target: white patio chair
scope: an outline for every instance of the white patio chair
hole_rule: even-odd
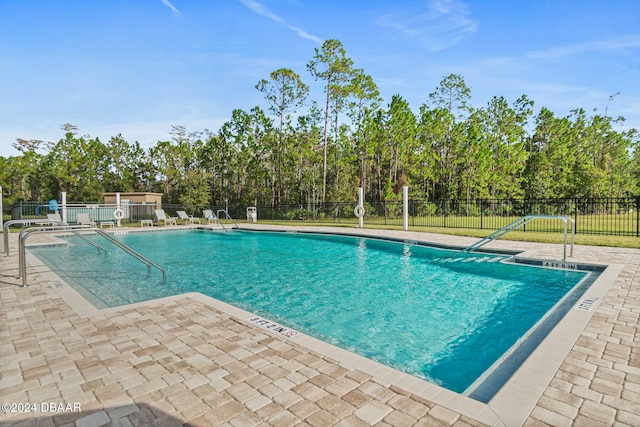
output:
[[[50,213],[48,214],[47,215],[47,219],[51,220],[51,221],[56,223],[60,225],[67,225],[67,223],[62,220],[60,213]]]
[[[157,219],[158,222],[163,221],[165,226],[168,224],[171,225],[177,225],[177,218],[173,217],[168,217],[165,213],[163,209],[158,209],[156,210],[155,211],[155,215]]]
[[[203,218],[208,220],[209,223],[215,223],[217,219],[215,214],[213,214],[213,211],[209,209],[205,209],[204,211],[203,209]]]
[[[186,211],[178,211],[176,212],[178,216],[183,222],[185,224],[186,224],[188,220],[190,224],[192,224],[196,222],[199,224],[200,222],[199,218],[196,218],[191,215],[187,215]]]
[[[96,223],[90,218],[88,214],[84,213],[78,213],[76,216],[76,223],[80,225],[89,225],[92,227],[96,227]]]

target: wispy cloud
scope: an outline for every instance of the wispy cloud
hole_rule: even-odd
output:
[[[555,47],[543,50],[532,51],[527,53],[528,57],[536,59],[552,59],[561,58],[592,52],[627,52],[631,50],[636,50],[640,48],[640,35],[632,35],[612,39],[587,41],[583,43],[578,43]]]
[[[174,14],[180,14],[180,11],[168,0],[161,0],[162,3],[171,9]]]
[[[269,19],[277,24],[294,31],[298,36],[315,42],[321,44],[324,39],[309,33],[305,29],[288,24],[279,16],[273,13],[260,3],[254,0],[238,0],[252,11],[257,14]]]
[[[377,19],[378,25],[398,31],[409,37],[417,40],[431,51],[438,51],[443,50],[458,43],[468,34],[475,32],[478,27],[478,23],[469,17],[469,9],[466,4],[458,0],[428,0],[426,11],[419,13],[409,10],[396,12],[384,15]]]

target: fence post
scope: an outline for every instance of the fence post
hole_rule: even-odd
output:
[[[411,226],[415,226],[415,200],[412,200],[411,203]]]
[[[447,211],[448,203],[446,199],[444,199],[443,202],[443,224],[446,229],[447,226]]]
[[[578,223],[578,211],[579,213],[578,204],[578,198],[575,198],[574,201],[574,212],[575,230],[575,234],[578,234],[578,228],[579,230]]]
[[[386,201],[385,199],[383,203],[384,215],[384,224],[386,227],[387,223],[387,212]]]
[[[405,231],[408,230],[409,207],[408,202],[408,186],[403,186],[403,228]]]
[[[640,195],[636,197],[636,207],[635,205],[636,211],[636,237],[640,237]]]

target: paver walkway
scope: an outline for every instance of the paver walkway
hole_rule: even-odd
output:
[[[231,426],[271,425],[278,426],[357,426],[380,425],[405,426],[482,426],[491,416],[468,417],[412,392],[390,378],[373,375],[299,343],[271,333],[216,308],[191,294],[83,315],[63,299],[53,285],[39,274],[42,268],[30,268],[28,288],[19,287],[16,250],[12,247],[12,257],[0,257],[0,394],[3,405],[0,420],[1,425],[48,426],[150,425]],[[523,414],[524,426],[599,425],[640,426],[640,250],[576,247],[575,258],[586,262],[622,264],[622,270],[530,414]],[[528,256],[557,259],[561,246],[501,241],[493,243],[494,247],[526,249]],[[421,233],[390,231],[367,232],[464,245],[473,239]]]

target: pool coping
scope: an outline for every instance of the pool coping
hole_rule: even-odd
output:
[[[497,426],[523,425],[547,388],[599,305],[623,266],[619,264],[592,264],[581,261],[581,264],[606,267],[583,296],[596,299],[590,310],[578,310],[579,302],[572,307],[496,394],[486,404],[343,349],[302,333],[298,332],[295,338],[289,338],[265,329],[281,339],[290,340],[320,354],[331,358],[350,369],[356,369],[368,374],[382,385],[398,387],[443,407],[488,425]],[[192,292],[113,308],[97,309],[37,259],[28,252],[27,257],[30,266],[38,267],[42,276],[80,317],[89,317],[153,304],[159,301],[173,301],[187,296],[229,315],[248,326],[261,327],[249,320],[258,316],[200,293]],[[389,238],[369,229],[348,229],[332,228],[330,233],[373,238]],[[258,227],[243,228],[243,230],[258,231],[283,231],[287,228]],[[490,249],[489,253],[519,253],[523,251]],[[323,232],[305,226],[304,230],[291,230],[298,232]],[[148,232],[156,230],[127,229],[121,232]],[[392,240],[416,243],[415,239],[392,238]],[[456,245],[438,245],[455,250]],[[430,240],[420,240],[419,243],[431,245]],[[551,261],[547,258],[531,258],[543,261]],[[167,227],[158,230],[172,230]]]

